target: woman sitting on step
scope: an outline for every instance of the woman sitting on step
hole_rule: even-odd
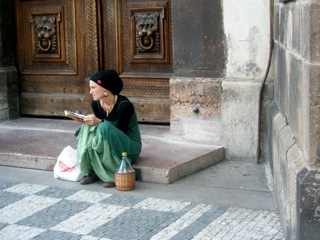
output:
[[[77,137],[78,143],[77,153],[78,155],[78,160],[82,174],[85,176],[80,182],[82,184],[89,184],[101,179],[104,187],[115,187],[114,175],[121,161],[122,152],[128,152],[128,158],[133,164],[138,158],[142,149],[141,137],[136,114],[132,103],[124,96],[119,94],[123,88],[123,83],[117,72],[113,70],[101,71],[94,74],[89,81],[90,93],[93,99],[91,104],[93,113],[86,116]]]

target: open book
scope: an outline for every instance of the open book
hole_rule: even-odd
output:
[[[70,111],[66,110],[65,111],[64,110],[65,116],[77,121],[81,121],[82,122],[85,117],[85,115]]]

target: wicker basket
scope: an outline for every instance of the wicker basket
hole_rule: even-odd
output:
[[[132,173],[119,174],[121,173],[115,173],[115,183],[116,189],[122,191],[126,191],[133,190],[135,187],[135,172],[130,172]]]

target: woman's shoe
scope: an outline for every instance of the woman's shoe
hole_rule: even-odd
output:
[[[104,182],[103,185],[104,186],[102,187],[109,188],[115,187],[115,183],[113,182]]]
[[[83,178],[80,182],[80,184],[84,185],[86,184],[90,184],[98,180],[98,178],[96,174],[94,173],[91,174]]]

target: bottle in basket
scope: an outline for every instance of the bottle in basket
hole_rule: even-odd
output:
[[[117,168],[117,173],[123,174],[127,173],[134,172],[134,170],[131,165],[127,157],[127,152],[123,152],[122,155],[122,160],[120,165],[118,169]]]
[[[132,167],[127,157],[127,153],[123,151],[122,156],[122,160],[119,167],[116,172],[115,175],[115,181],[116,189],[122,191],[126,191],[131,190],[135,188],[135,171]]]

